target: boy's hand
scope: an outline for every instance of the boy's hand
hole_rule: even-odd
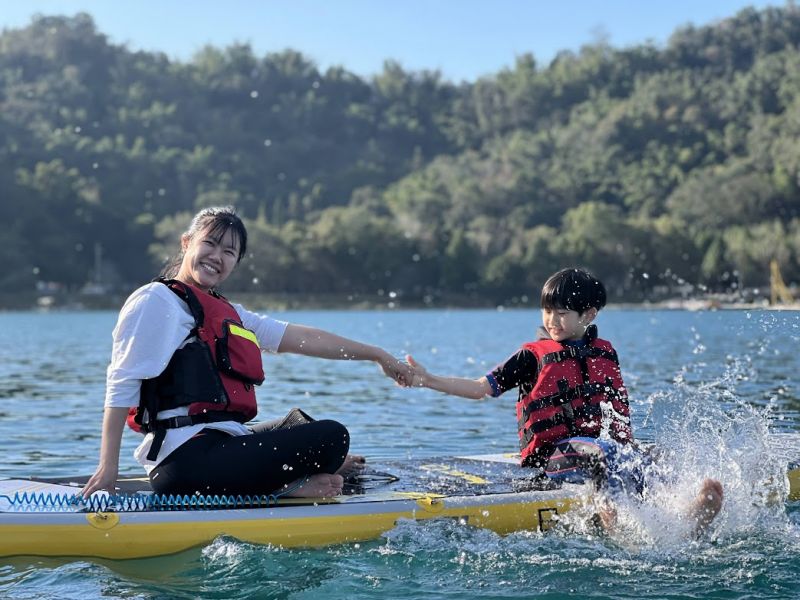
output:
[[[428,376],[429,375],[426,369],[414,359],[411,355],[406,355],[406,361],[410,366],[413,373],[413,379],[410,385],[413,387],[425,387]]]
[[[411,386],[426,388],[449,394],[477,400],[492,394],[492,387],[485,376],[480,379],[472,379],[456,377],[446,377],[430,373],[410,355],[406,355],[406,360],[413,375]]]

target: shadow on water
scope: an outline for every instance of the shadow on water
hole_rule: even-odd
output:
[[[154,558],[129,560],[25,558],[6,559],[0,567],[0,594],[24,586],[27,598],[90,598],[97,597],[124,598],[287,598],[301,592],[317,589],[335,573],[339,554],[336,550],[289,550],[267,546],[256,546],[229,539],[219,538],[207,546],[172,555]]]

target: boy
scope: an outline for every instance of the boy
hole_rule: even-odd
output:
[[[618,464],[616,457],[633,440],[627,393],[622,380],[616,353],[610,343],[597,337],[597,327],[591,323],[606,303],[606,291],[602,283],[585,270],[569,267],[550,276],[542,289],[541,302],[543,325],[537,341],[528,343],[487,375],[478,380],[431,375],[409,355],[407,360],[415,372],[413,385],[473,399],[499,395],[513,388],[518,388],[517,417],[520,446],[521,464],[546,472],[553,479],[580,476],[592,478],[604,487],[642,494],[644,484],[641,470]],[[689,509],[689,514],[696,521],[695,532],[705,529],[721,508],[722,488],[718,481],[706,479],[700,494]],[[607,526],[613,525],[613,512],[600,516]]]

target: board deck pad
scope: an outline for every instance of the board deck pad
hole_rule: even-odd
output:
[[[534,478],[534,471],[521,467],[507,455],[497,455],[381,461],[346,479],[343,494],[336,502],[359,502],[385,500],[392,497],[406,497],[410,494],[422,494],[438,496],[475,496],[508,493],[523,490],[548,490],[557,487],[551,482]],[[91,476],[32,477],[0,482],[0,494],[19,492],[71,495],[79,493]],[[148,495],[153,494],[148,477],[120,477],[117,483],[118,493],[128,495]],[[281,499],[279,503],[296,504],[319,502],[318,499],[294,499]],[[5,509],[0,502],[0,510]]]

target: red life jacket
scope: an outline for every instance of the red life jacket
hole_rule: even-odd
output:
[[[260,348],[254,333],[244,328],[236,311],[222,295],[208,293],[193,286],[174,280],[158,279],[186,302],[195,320],[195,326],[187,338],[196,338],[175,351],[165,370],[157,378],[143,380],[139,406],[129,412],[128,423],[135,431],[156,433],[148,458],[155,461],[167,429],[203,423],[233,420],[244,423],[256,416],[257,409],[254,385],[260,385],[264,379]],[[158,412],[188,405],[188,415],[157,420]]]
[[[522,464],[542,467],[558,441],[568,437],[581,436],[599,437],[602,427],[606,426],[611,437],[621,443],[632,441],[627,392],[622,379],[616,353],[608,341],[598,339],[596,326],[590,326],[585,337],[586,345],[582,347],[571,346],[549,339],[528,343],[522,346],[535,354],[538,362],[538,377],[530,392],[521,395],[517,405],[517,414]]]

